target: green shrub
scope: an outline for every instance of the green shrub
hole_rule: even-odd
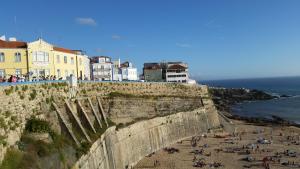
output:
[[[80,148],[79,146],[76,150],[76,154],[77,158],[78,158],[84,154],[88,153],[89,150],[91,146],[91,143],[87,142],[82,142]]]
[[[1,145],[6,146],[7,144],[6,140],[6,136],[4,136],[0,135],[0,144],[3,144]]]
[[[128,97],[126,98],[134,97],[138,97],[136,96],[131,94],[116,92],[110,92],[109,97]]]
[[[26,98],[25,97],[24,95],[20,95],[20,99],[22,100]]]
[[[10,95],[12,92],[13,94],[14,88],[12,85],[9,89],[5,89],[4,91],[6,95]]]
[[[5,116],[7,119],[10,115],[11,116],[12,113],[10,111],[6,111],[5,114]]]
[[[51,97],[47,98],[46,99],[46,103],[49,104],[54,101],[54,98],[52,94]]]
[[[107,118],[107,122],[109,126],[115,126],[116,125],[111,119]]]
[[[33,89],[31,94],[30,92],[30,99],[28,100],[34,100],[36,98],[37,94],[36,90],[34,89]]]
[[[21,151],[14,149],[9,149],[5,155],[4,159],[1,166],[0,167],[2,169],[15,169],[20,168],[20,164],[22,160],[23,156],[23,153]]]
[[[47,89],[48,88],[48,84],[42,84],[42,88]]]
[[[17,119],[17,116],[13,115],[15,116],[11,116],[11,120],[14,121],[18,120]]]
[[[23,85],[25,86],[22,86],[22,91],[27,91],[28,90],[28,86],[27,85]]]
[[[33,118],[31,119],[29,119],[26,124],[25,129],[27,132],[31,132],[42,133],[49,132],[47,133],[51,132],[51,128],[49,122],[48,122],[44,120]]]
[[[0,117],[0,127],[4,129],[5,131],[8,127],[6,123],[5,124],[5,119],[2,117]]]
[[[88,93],[87,92],[84,88],[81,92],[84,94]]]
[[[16,128],[16,126],[14,125],[12,126],[10,126],[10,130],[14,131]]]

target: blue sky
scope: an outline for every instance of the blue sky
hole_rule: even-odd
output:
[[[4,34],[8,37],[15,36],[20,40],[31,41],[37,39],[42,33],[43,39],[51,43],[68,48],[86,50],[89,56],[98,55],[108,55],[113,57],[131,61],[141,70],[143,62],[163,61],[184,61],[188,63],[191,75],[200,79],[218,79],[264,77],[279,76],[295,76],[300,75],[300,0],[294,0],[117,0],[87,0],[83,1],[75,0],[28,0],[24,1],[18,0],[1,1],[0,34]]]

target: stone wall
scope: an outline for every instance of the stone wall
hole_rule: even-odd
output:
[[[149,154],[185,138],[207,132],[210,129],[219,127],[220,123],[216,111],[207,112],[206,108],[200,108],[187,112],[181,112],[163,117],[159,117],[149,120],[138,122],[128,127],[118,130],[114,127],[109,128],[102,137],[93,144],[88,154],[81,157],[79,161],[75,164],[74,169],[124,169],[128,164],[129,168],[134,165],[140,160]]]
[[[20,138],[26,123],[26,120],[33,116],[40,118],[46,119],[50,119],[51,111],[50,109],[51,101],[61,101],[61,99],[66,98],[68,91],[68,87],[64,84],[47,84],[25,85],[10,86],[0,87],[0,162],[3,160],[7,147],[13,146]]]
[[[203,106],[202,104],[201,97],[128,97],[116,97],[112,98],[103,98],[103,106],[105,110],[108,114],[111,120],[118,124],[119,123],[126,123],[139,120],[140,119],[147,119],[159,116],[164,116],[175,113],[180,112],[190,111],[198,108]]]
[[[182,111],[188,111],[197,109],[202,103],[200,98],[204,98],[205,108],[202,109],[209,112],[214,111],[214,106],[210,103],[206,86],[194,85],[192,86],[180,84],[162,83],[127,83],[94,82],[90,83],[81,83],[78,89],[77,98],[91,98],[99,96],[103,99],[103,103],[105,111],[112,120],[118,123],[125,123],[143,119],[152,118],[159,116],[163,116],[176,113]],[[51,107],[51,103],[54,102],[60,107],[66,106],[64,100],[69,97],[69,87],[64,83],[50,83],[48,84],[39,84],[23,85],[0,87],[0,161],[2,161],[6,151],[7,147],[14,146],[21,136],[27,120],[32,116],[49,120],[54,128],[60,128],[57,115]],[[215,126],[214,120],[219,118],[211,113],[206,119],[206,123],[210,126]],[[129,95],[130,97],[112,97],[109,95],[113,92],[119,94],[121,93]],[[105,135],[113,135],[110,128]],[[91,110],[87,109],[87,114],[91,114]],[[113,137],[102,137],[106,139],[113,139]],[[96,105],[96,100],[92,100],[93,104]],[[112,153],[110,150],[104,151],[107,153]],[[83,106],[88,106],[82,101]],[[90,119],[95,122],[95,117]],[[112,157],[113,155],[107,156]]]
[[[172,96],[179,97],[177,96],[184,97],[182,96],[191,97],[197,97],[202,96],[207,93],[207,86],[201,85],[191,85],[185,84],[169,83],[165,83],[131,82],[105,82],[101,83],[97,82],[93,82],[89,83],[81,83],[79,90],[79,96],[89,96],[102,95],[107,95],[113,92],[119,92],[132,95],[139,96]]]

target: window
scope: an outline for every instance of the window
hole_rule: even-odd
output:
[[[74,57],[71,57],[71,64],[74,65]]]
[[[32,55],[33,61],[37,61],[37,52],[33,52]]]
[[[57,69],[57,75],[59,79],[61,77],[61,73],[60,69]]]
[[[49,62],[49,53],[45,52],[44,55],[44,60],[45,62]]]
[[[32,53],[32,57],[34,62],[49,62],[49,53],[47,52],[40,51],[36,51]]]
[[[0,62],[5,62],[5,55],[2,51],[0,54]]]
[[[168,77],[186,77],[186,75],[184,74],[182,75],[168,75]]]
[[[45,77],[45,69],[39,69],[38,71],[38,75],[44,77]]]
[[[59,63],[60,63],[60,56],[58,54],[56,57],[56,62]]]
[[[17,76],[21,76],[22,74],[21,69],[16,69],[15,72],[16,77]]]
[[[21,62],[21,53],[17,52],[16,54],[15,52],[15,62]]]
[[[0,69],[0,77],[5,77],[5,70],[4,69]]]
[[[67,56],[64,56],[64,63],[67,63]]]

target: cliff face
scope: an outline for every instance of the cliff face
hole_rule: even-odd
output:
[[[47,120],[50,124],[52,129],[59,135],[67,137],[68,141],[75,143],[71,153],[67,152],[66,157],[72,157],[73,161],[64,160],[69,166],[62,166],[62,162],[58,162],[52,166],[47,162],[38,168],[68,168],[74,164],[77,148],[82,148],[82,142],[93,144],[88,154],[81,157],[79,161],[75,164],[75,168],[105,169],[112,169],[125,168],[126,165],[133,165],[145,156],[157,150],[184,138],[199,134],[220,126],[219,117],[212,101],[209,96],[207,86],[191,86],[179,84],[157,83],[86,83],[80,84],[76,98],[68,99],[69,94],[69,87],[65,84],[58,84],[54,83],[49,84],[29,85],[0,88],[0,92],[4,93],[0,97],[0,105],[2,114],[0,114],[1,123],[0,134],[0,161],[2,160],[8,147],[15,147],[17,141],[19,141],[23,130],[27,120],[33,116],[39,118]],[[111,127],[104,132],[107,126],[113,125],[110,120],[116,123],[117,127]],[[44,161],[47,161],[47,157],[43,157]],[[62,154],[66,152],[59,152]]]
[[[115,97],[111,98],[105,98],[103,104],[105,110],[108,114],[112,121],[116,123],[124,123],[122,124],[128,123],[142,119],[147,119],[159,116],[164,116],[175,113],[180,112],[190,111],[198,108],[203,106],[202,103],[201,97],[128,97]]]
[[[163,117],[159,117],[149,120],[141,121],[122,129],[116,130],[115,126],[110,128],[102,135],[101,139],[97,140],[92,146],[89,153],[81,157],[74,167],[76,169],[121,169],[127,166],[129,167],[134,165],[145,156],[149,154],[185,138],[204,133],[213,128],[219,127],[220,123],[218,118],[215,118],[217,112],[209,112],[204,108],[199,108],[192,111],[186,112],[181,112]]]
[[[104,99],[106,109],[112,119],[122,121],[131,121],[140,117],[147,118],[153,118],[137,122],[121,129],[114,127],[109,128],[92,146],[89,152],[78,160],[74,166],[74,169],[120,169],[133,166],[140,160],[146,156],[160,149],[172,144],[185,138],[205,133],[212,129],[221,127],[220,118],[211,99],[210,99],[207,88],[202,87],[202,93],[196,97],[159,97],[155,99],[151,98],[130,97],[124,98],[118,97]]]

